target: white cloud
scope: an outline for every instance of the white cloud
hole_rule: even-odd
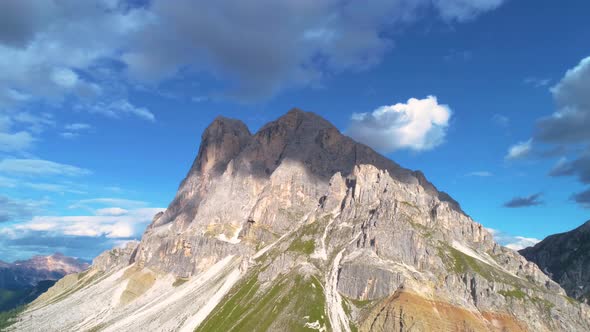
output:
[[[84,123],[73,123],[64,126],[65,132],[60,133],[60,134],[63,138],[70,139],[78,137],[82,131],[86,131],[92,128],[92,126],[88,124]]]
[[[524,158],[530,155],[532,151],[532,139],[528,139],[530,140],[520,142],[510,147],[506,156],[505,157],[506,159],[511,160],[519,159]]]
[[[76,131],[87,130],[91,128],[91,125],[84,123],[74,123],[63,126],[65,127],[63,128],[69,131]]]
[[[467,21],[472,19],[483,12],[495,9],[503,4],[504,0],[433,0],[433,3],[440,12],[442,17],[447,20]]]
[[[11,226],[15,233],[38,232],[47,232],[54,236],[59,236],[63,235],[72,236],[82,236],[97,237],[104,236],[108,238],[128,238],[139,235],[145,227],[152,219],[155,214],[163,210],[160,208],[142,208],[127,211],[127,213],[119,215],[98,215],[66,216],[35,216],[29,221]]]
[[[0,171],[5,173],[30,176],[51,175],[77,176],[88,175],[92,173],[89,170],[74,166],[40,159],[4,159],[0,161]]]
[[[54,68],[51,74],[51,78],[55,84],[67,89],[70,89],[77,85],[78,81],[78,76],[75,72],[70,69],[66,68]]]
[[[38,98],[60,99],[69,94],[83,95],[98,84],[88,75],[102,59],[124,62],[133,76],[153,81],[167,78],[181,71],[203,71],[230,81],[235,88],[232,95],[267,96],[287,86],[314,83],[327,74],[348,69],[358,70],[375,65],[392,46],[393,28],[417,22],[425,11],[450,22],[465,21],[498,7],[504,0],[377,0],[370,3],[332,0],[316,1],[264,0],[252,2],[234,1],[213,2],[204,0],[180,1],[153,0],[141,5],[117,0],[63,1],[0,0],[0,22],[4,22],[0,34],[0,92],[5,88]]]
[[[495,240],[500,244],[506,247],[516,251],[523,249],[530,246],[533,246],[542,240],[539,239],[520,236],[514,236],[494,229],[488,228],[486,229],[493,234]]]
[[[108,208],[104,208],[96,210],[96,215],[105,216],[121,216],[129,213],[129,211],[125,209],[118,207],[112,207]]]
[[[0,152],[11,152],[25,150],[29,149],[32,145],[35,140],[33,136],[28,132],[24,131],[20,131],[15,133],[10,133],[0,132]]]
[[[399,149],[407,149],[421,151],[431,149],[443,143],[445,138],[446,132],[452,112],[448,106],[439,104],[436,97],[430,96],[424,99],[410,98],[406,104],[400,103],[389,106],[383,106],[370,113],[357,113],[353,114],[347,133],[353,138],[383,152],[389,152]]]
[[[545,78],[527,77],[529,78],[525,78],[524,83],[528,85],[530,85],[536,88],[538,88],[545,87],[549,85],[551,81],[550,79]]]
[[[0,2],[0,21],[4,23],[0,33],[0,71],[2,75],[0,82],[0,89],[5,88],[17,91],[22,95],[30,95],[40,98],[59,99],[66,95],[91,84],[77,75],[74,69],[88,69],[100,59],[116,57],[119,50],[126,42],[126,37],[140,26],[145,19],[146,11],[141,9],[117,10],[101,1],[82,1],[68,0],[58,1],[8,0]]]
[[[506,127],[509,125],[510,121],[510,120],[507,116],[500,114],[495,114],[492,116],[492,120],[498,125],[502,127]]]
[[[124,115],[133,115],[149,121],[154,122],[155,120],[155,116],[152,112],[147,109],[142,107],[138,107],[132,104],[127,100],[123,99],[107,103],[102,102],[94,103],[86,105],[81,105],[77,106],[77,109],[85,110],[91,113],[96,113],[104,115],[115,118],[119,118]]]
[[[96,198],[86,199],[80,200],[69,206],[70,209],[76,209],[80,208],[92,210],[103,211],[109,211],[107,210],[102,210],[96,208],[98,207],[104,207],[108,208],[115,207],[129,209],[135,209],[145,207],[149,204],[143,201],[126,199],[121,198],[101,197],[103,198]]]

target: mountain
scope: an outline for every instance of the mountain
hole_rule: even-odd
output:
[[[487,230],[467,216],[450,196],[439,191],[419,172],[405,169],[369,148],[343,135],[331,124],[317,115],[295,109],[252,134],[242,122],[219,117],[204,131],[197,157],[169,207],[156,215],[139,242],[105,252],[95,259],[91,268],[83,273],[68,275],[30,305],[13,322],[12,330],[76,331],[387,331],[590,331],[590,309],[585,305],[568,298],[562,288],[519,254],[497,244]]]
[[[529,260],[536,263],[540,268],[563,287],[569,296],[587,303],[590,301],[590,221],[587,222],[575,229],[565,233],[551,235],[535,245],[521,250],[520,253]]]
[[[27,260],[20,260],[13,263],[8,263],[0,261],[0,311],[8,310],[20,305],[30,302],[45,291],[54,284],[56,280],[60,279],[68,274],[80,272],[87,268],[89,264],[80,260],[57,253],[49,256],[35,256]]]

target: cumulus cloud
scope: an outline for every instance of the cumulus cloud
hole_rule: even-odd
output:
[[[504,204],[503,206],[509,208],[517,208],[535,206],[542,205],[544,201],[541,201],[541,197],[542,195],[541,193],[537,193],[532,195],[523,197],[515,197]]]
[[[549,173],[552,176],[577,176],[580,182],[586,184],[590,184],[590,149],[576,159],[572,161],[568,161],[564,159],[560,160]]]
[[[130,76],[150,82],[166,79],[182,71],[202,72],[230,82],[231,95],[242,99],[269,96],[287,86],[312,84],[329,73],[367,68],[375,65],[392,46],[392,31],[402,24],[411,24],[429,12],[448,22],[463,22],[498,7],[504,0],[396,0],[376,0],[368,2],[265,0],[253,2],[233,1],[214,2],[202,0],[132,2],[112,0],[72,1],[5,0],[0,2],[0,73],[0,91],[7,88],[40,98],[58,99],[69,94],[81,96],[101,86],[86,74],[104,59],[126,64]]]
[[[577,66],[567,71],[563,78],[551,90],[558,110],[553,115],[541,119],[537,122],[535,134],[535,138],[548,143],[573,143],[590,142],[590,103],[590,56],[580,61]]]
[[[568,70],[560,81],[550,89],[556,106],[556,111],[551,116],[543,117],[537,121],[533,138],[537,142],[555,146],[544,156],[561,156],[561,158],[549,173],[550,176],[576,176],[582,184],[590,184],[590,61],[590,57],[585,57],[576,66]],[[573,194],[572,199],[584,207],[588,207],[586,192]]]
[[[511,160],[520,159],[527,157],[531,155],[532,151],[533,144],[532,143],[532,139],[522,142],[520,142],[510,147],[506,156],[505,155],[505,159]]]
[[[52,1],[18,0],[7,0],[0,2],[0,21],[2,25],[0,32],[0,89],[8,89],[39,98],[59,99],[66,94],[75,94],[92,84],[81,77],[77,72],[88,68],[102,58],[113,58],[124,44],[127,36],[141,26],[146,11],[113,6],[104,1],[78,1],[74,0]]]
[[[0,172],[12,174],[29,176],[52,175],[75,176],[91,175],[91,171],[83,168],[66,164],[63,164],[51,161],[39,159],[4,159],[0,161]]]
[[[493,235],[495,240],[500,244],[506,247],[516,251],[523,249],[527,247],[533,246],[541,241],[539,239],[520,236],[516,236],[512,235],[493,229],[487,228]]]
[[[389,152],[400,149],[408,149],[418,151],[429,150],[443,143],[445,138],[446,132],[452,112],[448,106],[439,104],[436,97],[430,96],[424,99],[410,98],[407,103],[398,103],[394,105],[380,107],[370,113],[355,113],[352,117],[347,132],[351,137],[376,149],[383,152]]]

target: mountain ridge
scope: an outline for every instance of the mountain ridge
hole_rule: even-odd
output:
[[[71,330],[118,331],[132,330],[209,331],[394,331],[412,327],[417,330],[462,331],[584,331],[590,329],[590,313],[587,306],[570,301],[560,287],[519,254],[495,243],[492,234],[461,211],[457,203],[445,197],[421,174],[403,168],[367,147],[343,135],[328,122],[301,110],[293,110],[252,134],[242,122],[218,118],[205,130],[196,159],[167,210],[157,214],[145,231],[140,242],[106,252],[97,257],[89,271],[64,278],[19,315],[15,329],[33,329],[42,325],[47,331]],[[71,313],[58,322],[50,320],[55,312]]]
[[[570,296],[586,303],[590,302],[590,259],[590,219],[583,224],[573,230],[548,236],[543,240],[535,245],[518,251],[530,261],[534,262],[554,280],[560,284]]]

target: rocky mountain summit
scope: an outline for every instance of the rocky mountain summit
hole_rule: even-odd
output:
[[[526,248],[520,251],[521,255],[534,262],[555,281],[559,283],[566,291],[568,295],[586,303],[590,302],[590,221],[587,222],[575,229],[565,233],[551,235],[532,247]]]
[[[102,254],[86,272],[65,277],[20,314],[13,329],[32,331],[384,331],[590,331],[590,312],[587,306],[567,297],[562,288],[516,252],[496,244],[488,231],[463,213],[458,203],[428,182],[422,173],[405,169],[368,148],[343,135],[331,124],[317,115],[295,109],[252,134],[242,122],[219,117],[205,130],[197,157],[168,209],[156,215],[140,241]]]
[[[34,256],[27,260],[19,260],[12,263],[8,263],[0,261],[0,311],[8,310],[33,300],[39,295],[44,292],[57,280],[68,274],[80,272],[88,268],[89,264],[76,258],[68,257],[59,253],[47,256]]]
[[[56,280],[61,278],[65,275],[82,271],[88,268],[89,264],[81,260],[66,256],[60,253],[47,256],[34,256],[27,260],[18,260],[12,263],[7,263],[0,261],[0,288],[10,289],[36,285],[39,282],[45,280]]]

